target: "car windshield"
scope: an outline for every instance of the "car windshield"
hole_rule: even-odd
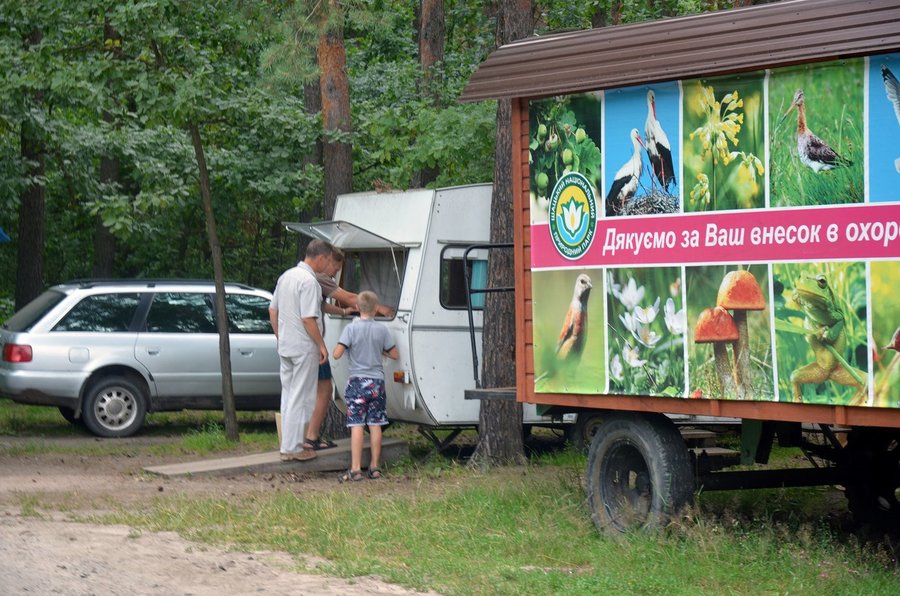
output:
[[[32,326],[38,322],[45,314],[65,298],[65,294],[61,292],[52,289],[46,291],[17,312],[9,319],[4,323],[3,328],[15,332],[21,332],[30,330]]]

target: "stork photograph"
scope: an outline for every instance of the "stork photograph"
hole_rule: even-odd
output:
[[[606,216],[672,213],[679,212],[680,150],[678,144],[680,138],[679,117],[680,88],[676,82],[655,85],[617,89],[605,93],[605,138],[604,159]]]
[[[604,358],[603,279],[601,269],[578,269],[536,271],[532,273],[535,392],[584,393],[601,393],[606,385]]]
[[[738,77],[683,81],[684,173],[685,212],[696,212],[760,208],[765,207],[765,146],[763,92],[763,73],[751,73]]]
[[[864,61],[856,59],[771,71],[768,83],[768,101],[770,148],[770,206],[777,207],[862,203],[864,198]]]

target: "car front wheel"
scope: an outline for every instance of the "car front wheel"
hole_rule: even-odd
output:
[[[134,383],[125,377],[109,376],[100,379],[92,384],[85,396],[82,412],[82,419],[89,430],[97,436],[111,438],[132,436],[143,424],[146,412],[146,399],[142,390]]]

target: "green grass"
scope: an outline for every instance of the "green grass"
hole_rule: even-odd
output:
[[[202,497],[161,493],[138,509],[111,498],[103,501],[102,512],[66,511],[72,518],[90,522],[128,524],[135,532],[173,531],[193,541],[236,549],[285,551],[297,557],[314,556],[325,561],[313,571],[345,577],[376,575],[403,586],[449,594],[591,594],[619,592],[629,594],[714,594],[779,593],[894,594],[900,578],[895,546],[886,541],[867,541],[845,530],[846,505],[833,487],[709,493],[699,494],[694,507],[660,534],[636,533],[615,538],[600,535],[591,522],[582,482],[586,456],[553,443],[553,432],[535,428],[536,443],[550,446],[533,455],[525,467],[470,469],[462,461],[436,455],[413,427],[399,424],[389,427],[388,435],[411,441],[411,459],[387,466],[388,480],[305,490],[304,484],[282,483],[258,492]],[[102,440],[78,449],[82,456],[159,452],[188,457],[227,448],[215,413],[186,412],[156,420],[148,427],[149,435],[166,441]],[[43,453],[69,453],[65,441],[46,441],[46,437],[63,437],[74,432],[53,409],[21,407],[0,399],[0,426],[5,434],[28,434]],[[22,515],[41,517],[66,505],[52,504],[44,496],[22,493],[17,505]],[[259,434],[260,449],[275,449],[274,423],[242,423],[242,446]],[[772,457],[785,466],[800,457],[796,449],[775,449]],[[464,432],[462,443],[474,443],[474,436]],[[20,455],[0,448],[0,458]],[[23,419],[33,420],[35,427],[23,426]]]
[[[138,443],[130,441],[103,440],[87,445],[81,442],[68,445],[59,439],[92,436],[81,424],[72,425],[66,422],[55,407],[22,405],[0,397],[0,444],[3,436],[28,435],[30,440],[2,448],[0,455],[18,455],[48,453],[74,453],[93,456],[139,454],[166,456],[185,454],[203,455],[220,452],[277,449],[277,438],[273,412],[237,412],[240,437],[240,443],[231,443],[225,438],[222,413],[218,411],[188,411],[157,413],[150,414],[136,437],[149,440]]]
[[[296,555],[313,554],[327,560],[321,572],[349,577],[373,574],[409,587],[450,594],[599,593],[616,590],[631,594],[670,593],[786,593],[809,592],[876,594],[893,593],[900,577],[888,551],[842,538],[824,525],[778,518],[783,499],[722,509],[722,515],[709,510],[703,497],[697,510],[660,535],[634,534],[615,539],[600,536],[590,522],[581,485],[566,471],[542,465],[482,472],[460,467],[438,478],[420,475],[411,490],[387,482],[361,496],[359,490],[341,490],[307,495],[280,490],[232,501],[159,499],[142,512],[124,512],[105,517],[104,522],[123,523],[154,531],[174,531],[201,542],[232,544],[243,549],[279,549]]]

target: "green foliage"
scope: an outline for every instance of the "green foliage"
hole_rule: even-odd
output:
[[[92,274],[95,226],[99,220],[116,237],[114,276],[210,276],[211,268],[199,200],[195,159],[186,128],[191,121],[201,126],[228,279],[272,287],[279,272],[296,258],[297,238],[282,231],[280,221],[322,217],[322,169],[310,159],[323,135],[318,114],[308,114],[302,100],[305,85],[318,76],[314,60],[324,3],[308,0],[180,2],[173,0],[9,0],[0,4],[0,224],[14,240],[0,247],[0,297],[13,295],[17,251],[41,249],[18,235],[18,196],[32,182],[44,186],[46,199],[45,285]],[[405,0],[341,1],[342,11],[325,15],[329,27],[343,19],[353,121],[354,190],[368,190],[378,181],[405,189],[423,168],[439,169],[432,187],[489,181],[492,175],[495,102],[460,105],[456,100],[471,74],[495,46],[496,16],[492,7],[476,0],[445,1],[445,59],[432,70],[427,94],[416,56],[415,4]],[[607,0],[579,4],[554,0],[538,3],[538,33],[588,27],[593,10],[612,7]],[[704,1],[625,2],[621,16],[625,22],[700,9]],[[32,181],[21,156],[20,133],[24,126],[46,145],[46,174]],[[116,158],[121,172],[117,180],[101,181],[99,171],[103,158]],[[571,150],[580,167],[598,160],[581,154],[577,143]],[[33,46],[23,42],[36,29],[43,37]],[[105,24],[117,34],[106,38]]]
[[[564,96],[566,97],[539,101],[530,111],[532,118],[529,142],[531,178],[531,191],[538,197],[549,197],[558,179],[570,171],[581,173],[589,180],[595,189],[600,188],[602,159],[600,150],[593,139],[600,137],[594,124],[599,121],[600,105],[596,96]]]

